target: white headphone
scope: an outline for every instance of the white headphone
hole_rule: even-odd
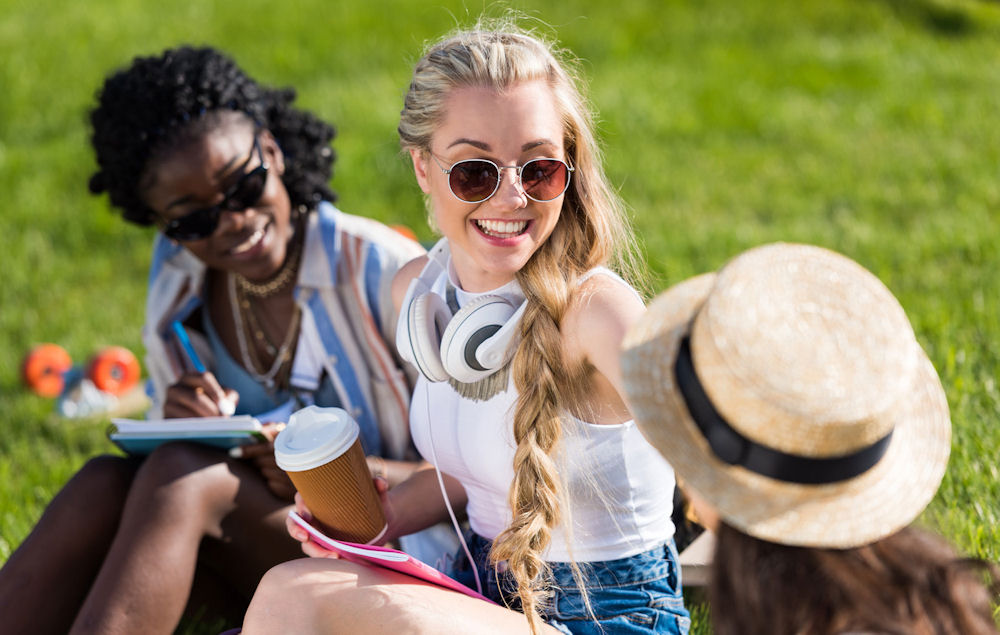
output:
[[[526,306],[525,300],[517,307],[500,295],[487,294],[478,297],[459,310],[452,286],[447,289],[449,302],[431,290],[434,281],[446,271],[450,253],[446,239],[441,239],[428,253],[428,261],[420,275],[411,282],[404,299],[397,327],[396,344],[402,358],[411,363],[431,382],[440,382],[452,378],[463,383],[473,383],[492,374],[504,366],[513,354],[510,345],[517,333],[517,328]]]

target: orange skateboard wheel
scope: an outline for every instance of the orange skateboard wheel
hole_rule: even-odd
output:
[[[88,367],[87,376],[99,390],[116,395],[120,395],[126,392],[138,382],[141,371],[138,361],[132,352],[125,348],[116,346],[112,346],[101,351],[93,358]]]
[[[72,360],[67,351],[59,345],[48,343],[35,346],[25,358],[22,364],[22,379],[29,389],[42,397],[56,397],[60,395],[65,385],[64,375],[72,368]]]

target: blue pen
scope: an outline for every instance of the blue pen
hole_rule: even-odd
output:
[[[206,374],[207,370],[195,351],[191,342],[183,326],[179,321],[176,320],[171,323],[172,330],[173,330],[196,372]]]
[[[171,327],[176,335],[190,362],[196,372],[203,374],[207,372],[207,370],[195,351],[188,335],[182,324],[176,320],[171,323]],[[228,397],[224,396],[218,399],[218,406],[222,415],[226,416],[230,416],[234,414],[236,410],[236,402]]]

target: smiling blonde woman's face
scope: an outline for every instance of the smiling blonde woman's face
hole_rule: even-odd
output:
[[[542,203],[526,196],[514,169],[501,169],[501,182],[492,196],[478,203],[469,203],[458,199],[449,188],[449,175],[443,172],[459,161],[469,159],[487,159],[500,166],[521,166],[531,159],[550,158],[565,160],[564,129],[551,89],[543,81],[529,81],[514,85],[504,92],[478,87],[455,88],[445,101],[445,116],[431,138],[431,156],[420,150],[411,150],[417,181],[429,198],[435,225],[449,241],[453,262],[463,288],[472,292],[493,290],[509,282],[548,238],[557,224],[565,195]]]

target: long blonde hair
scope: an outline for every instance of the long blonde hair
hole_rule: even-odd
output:
[[[552,529],[560,521],[565,489],[552,456],[562,432],[560,413],[580,398],[585,368],[567,369],[563,361],[560,327],[580,275],[599,265],[609,265],[627,279],[636,279],[635,253],[623,203],[607,182],[593,129],[593,121],[571,63],[558,59],[565,55],[541,37],[516,27],[509,18],[455,33],[430,47],[416,65],[405,101],[398,130],[403,149],[429,152],[432,134],[445,115],[444,103],[452,88],[474,86],[502,90],[523,81],[544,80],[551,89],[563,122],[566,157],[575,170],[553,233],[516,276],[528,303],[520,327],[521,339],[511,365],[518,396],[513,427],[515,443],[514,477],[509,494],[513,522],[495,539],[490,556],[494,563],[505,560],[517,584],[521,605],[534,632],[539,625],[538,611],[544,608],[551,593],[548,587],[548,568],[541,555],[550,543]]]

